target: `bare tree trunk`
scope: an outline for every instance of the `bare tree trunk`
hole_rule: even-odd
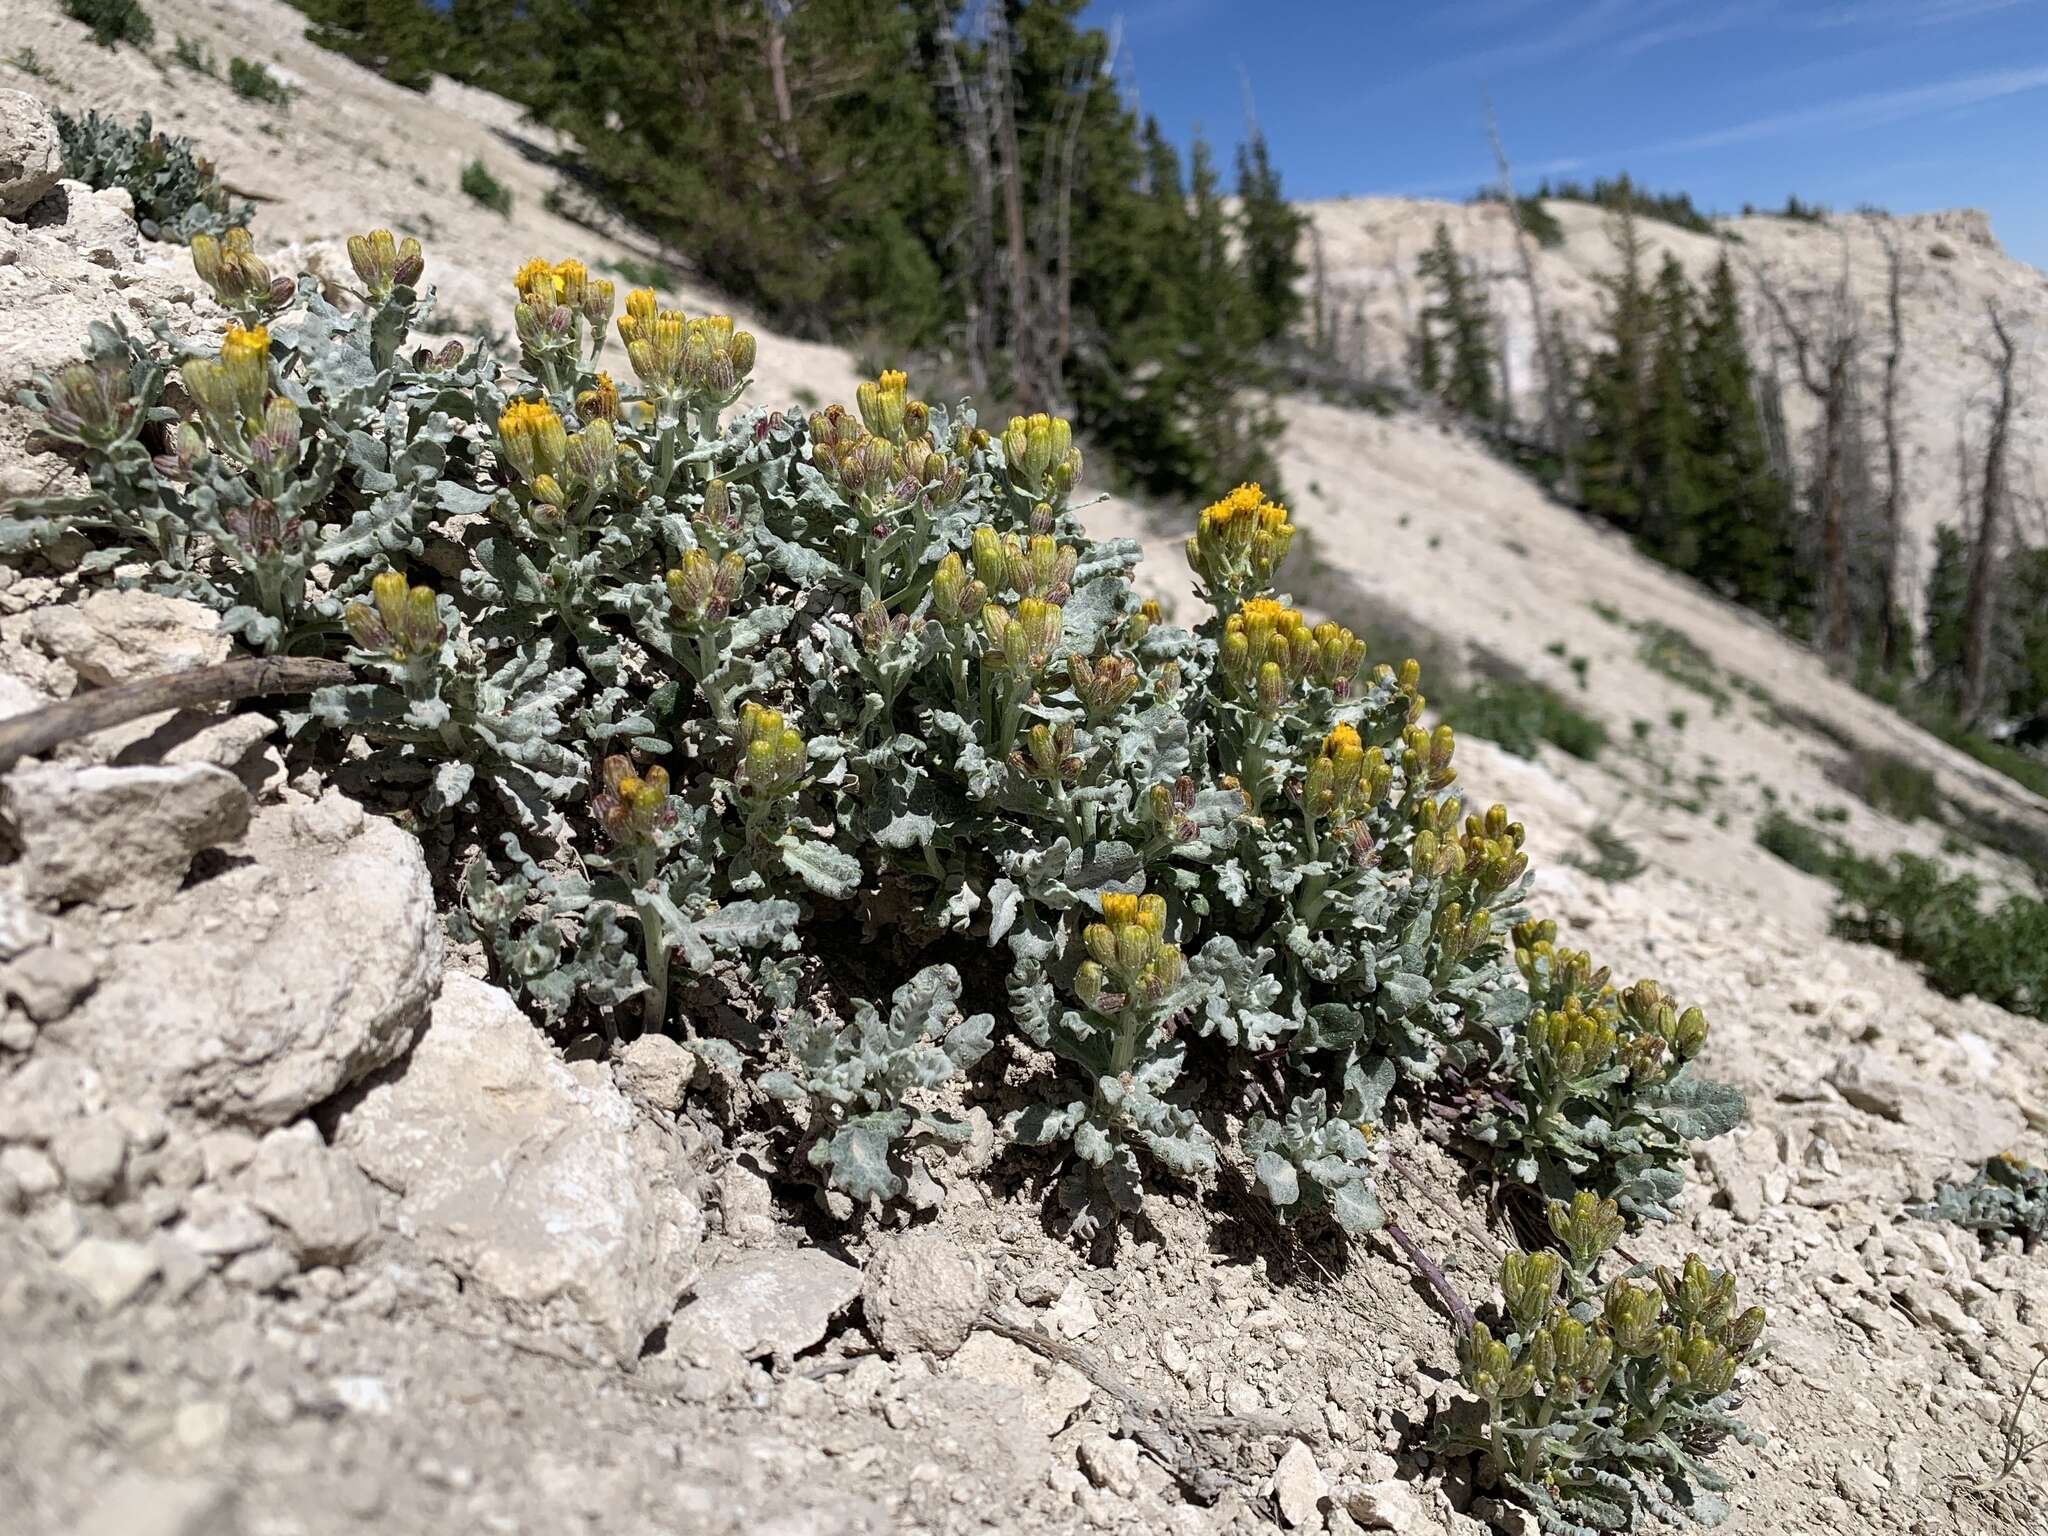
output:
[[[1860,337],[1848,294],[1846,262],[1826,334],[1818,341],[1793,318],[1785,300],[1753,264],[1752,274],[1793,345],[1798,380],[1822,410],[1821,473],[1814,497],[1820,524],[1822,614],[1819,646],[1830,661],[1839,664],[1849,661],[1855,641],[1849,563],[1845,466],[1854,365]]]
[[[1044,399],[1047,395],[1037,355],[1043,339],[1032,334],[1028,251],[1026,239],[1021,155],[1014,113],[1012,66],[1007,18],[1002,5],[987,6],[987,88],[1003,202],[1007,249],[1007,280],[1011,346],[1016,359],[1017,387],[1026,398]]]
[[[786,22],[794,6],[794,0],[763,0],[763,8],[768,21],[767,60],[778,123],[786,127],[793,122],[794,113],[786,69]]]
[[[1488,131],[1499,175],[1500,191],[1511,225],[1523,282],[1527,290],[1541,370],[1545,424],[1549,447],[1558,457],[1562,467],[1559,491],[1567,501],[1578,500],[1576,425],[1567,397],[1568,391],[1553,335],[1547,322],[1529,239],[1521,219],[1510,166],[1490,102],[1487,107]]]
[[[988,105],[980,86],[968,83],[960,64],[958,39],[949,27],[942,35],[941,50],[948,87],[957,102],[962,125],[962,140],[967,161],[970,204],[969,233],[972,254],[962,299],[967,328],[963,349],[976,398],[987,399],[992,395],[995,345],[995,305],[992,289],[996,267],[994,244],[994,173]]]
[[[1971,551],[1964,620],[1965,633],[1960,711],[1966,723],[1974,725],[1986,709],[1995,611],[1997,602],[1998,543],[2002,537],[2007,489],[2006,462],[2010,422],[2015,402],[2016,345],[1995,304],[1987,305],[1991,326],[2000,351],[1993,361],[1998,373],[1998,394],[1985,451],[1984,474],[1975,541]]]
[[[1902,259],[1896,240],[1887,238],[1889,347],[1885,363],[1882,406],[1887,473],[1880,566],[1880,662],[1885,673],[1897,672],[1906,661],[1899,607],[1899,561],[1903,497],[1901,441],[1897,416],[1899,369],[1902,358]]]

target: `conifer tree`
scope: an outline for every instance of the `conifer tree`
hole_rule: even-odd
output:
[[[1704,509],[1698,483],[1690,360],[1693,335],[1693,293],[1678,259],[1667,253],[1650,296],[1652,335],[1641,445],[1644,498],[1639,535],[1648,552],[1687,574],[1697,574],[1702,551],[1701,524]]]
[[[1265,343],[1283,339],[1301,316],[1302,302],[1297,283],[1306,271],[1298,252],[1308,219],[1285,198],[1262,131],[1256,131],[1239,149],[1237,160],[1238,219],[1245,282],[1249,290],[1257,335]]]
[[[1477,422],[1490,423],[1495,415],[1494,351],[1485,297],[1476,279],[1457,252],[1445,222],[1437,222],[1431,247],[1418,258],[1417,273],[1429,298],[1422,311],[1419,360],[1424,389],[1438,395],[1452,409]]]
[[[1581,381],[1581,407],[1584,420],[1579,446],[1582,494],[1589,509],[1632,529],[1640,524],[1646,501],[1647,384],[1655,327],[1650,294],[1643,275],[1644,244],[1631,206],[1623,201],[1608,224],[1617,259],[1617,268],[1599,279],[1608,299],[1600,328],[1601,343],[1590,353]]]
[[[1960,691],[1965,648],[1965,615],[1969,578],[1970,547],[1961,530],[1946,522],[1936,529],[1935,555],[1926,588],[1925,613],[1928,686],[1953,709]]]
[[[1776,620],[1795,619],[1806,610],[1811,584],[1799,561],[1791,488],[1775,469],[1757,377],[1743,337],[1740,295],[1731,265],[1724,254],[1714,268],[1697,315],[1689,363],[1696,477],[1702,505],[1698,573],[1703,581],[1725,595]]]

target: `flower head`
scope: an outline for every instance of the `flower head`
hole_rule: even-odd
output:
[[[371,585],[373,606],[357,602],[349,604],[342,617],[350,637],[361,650],[379,653],[391,662],[406,663],[437,657],[446,633],[433,590],[424,586],[409,586],[402,572],[386,571],[373,578]]]

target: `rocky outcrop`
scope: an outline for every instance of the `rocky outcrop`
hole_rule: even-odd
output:
[[[53,120],[38,100],[20,91],[0,91],[0,218],[20,218],[55,186],[62,172],[61,145]]]
[[[388,1220],[425,1257],[496,1296],[516,1325],[540,1328],[591,1356],[631,1368],[649,1334],[664,1324],[693,1278],[704,1223],[700,1205],[684,1187],[686,1170],[674,1139],[638,1115],[600,1063],[565,1063],[507,993],[465,975],[449,974],[424,1034],[401,1069],[369,1089],[340,1122],[336,1140],[391,1197]]]

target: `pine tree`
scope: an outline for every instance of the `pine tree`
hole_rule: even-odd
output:
[[[1238,221],[1245,281],[1249,289],[1257,334],[1262,342],[1283,340],[1301,316],[1303,303],[1297,285],[1305,270],[1298,251],[1308,219],[1285,198],[1263,134],[1257,131],[1237,151]]]
[[[1417,273],[1430,297],[1422,313],[1418,366],[1425,390],[1438,395],[1449,407],[1476,422],[1492,423],[1496,409],[1493,344],[1486,303],[1476,279],[1457,252],[1445,222],[1437,222],[1431,247],[1418,258]]]
[[[1798,619],[1810,601],[1810,581],[1799,560],[1791,488],[1775,469],[1758,380],[1743,337],[1740,295],[1731,266],[1724,254],[1712,272],[1695,324],[1688,367],[1694,431],[1695,472],[1701,503],[1697,574],[1706,584],[1734,600],[1780,621]]]
[[[1930,688],[1953,708],[1960,690],[1965,647],[1965,618],[1969,565],[1969,545],[1960,529],[1946,522],[1936,529],[1935,556],[1926,587],[1925,618],[1928,669],[1925,677]]]
[[[425,92],[437,70],[446,68],[445,58],[453,38],[445,16],[417,0],[299,0],[299,7],[313,24],[307,28],[307,40],[342,54],[407,89]]]
[[[1639,526],[1646,504],[1648,378],[1655,326],[1652,302],[1643,274],[1643,243],[1631,206],[1624,201],[1610,220],[1610,235],[1619,262],[1615,271],[1599,278],[1608,298],[1600,330],[1604,345],[1596,346],[1588,358],[1580,389],[1583,424],[1579,444],[1582,493],[1588,509],[1630,528]]]
[[[1667,253],[1649,299],[1653,329],[1641,444],[1644,499],[1638,534],[1648,552],[1687,574],[1696,574],[1702,552],[1701,521],[1704,508],[1699,486],[1690,362],[1693,334],[1693,292],[1679,261]]]

